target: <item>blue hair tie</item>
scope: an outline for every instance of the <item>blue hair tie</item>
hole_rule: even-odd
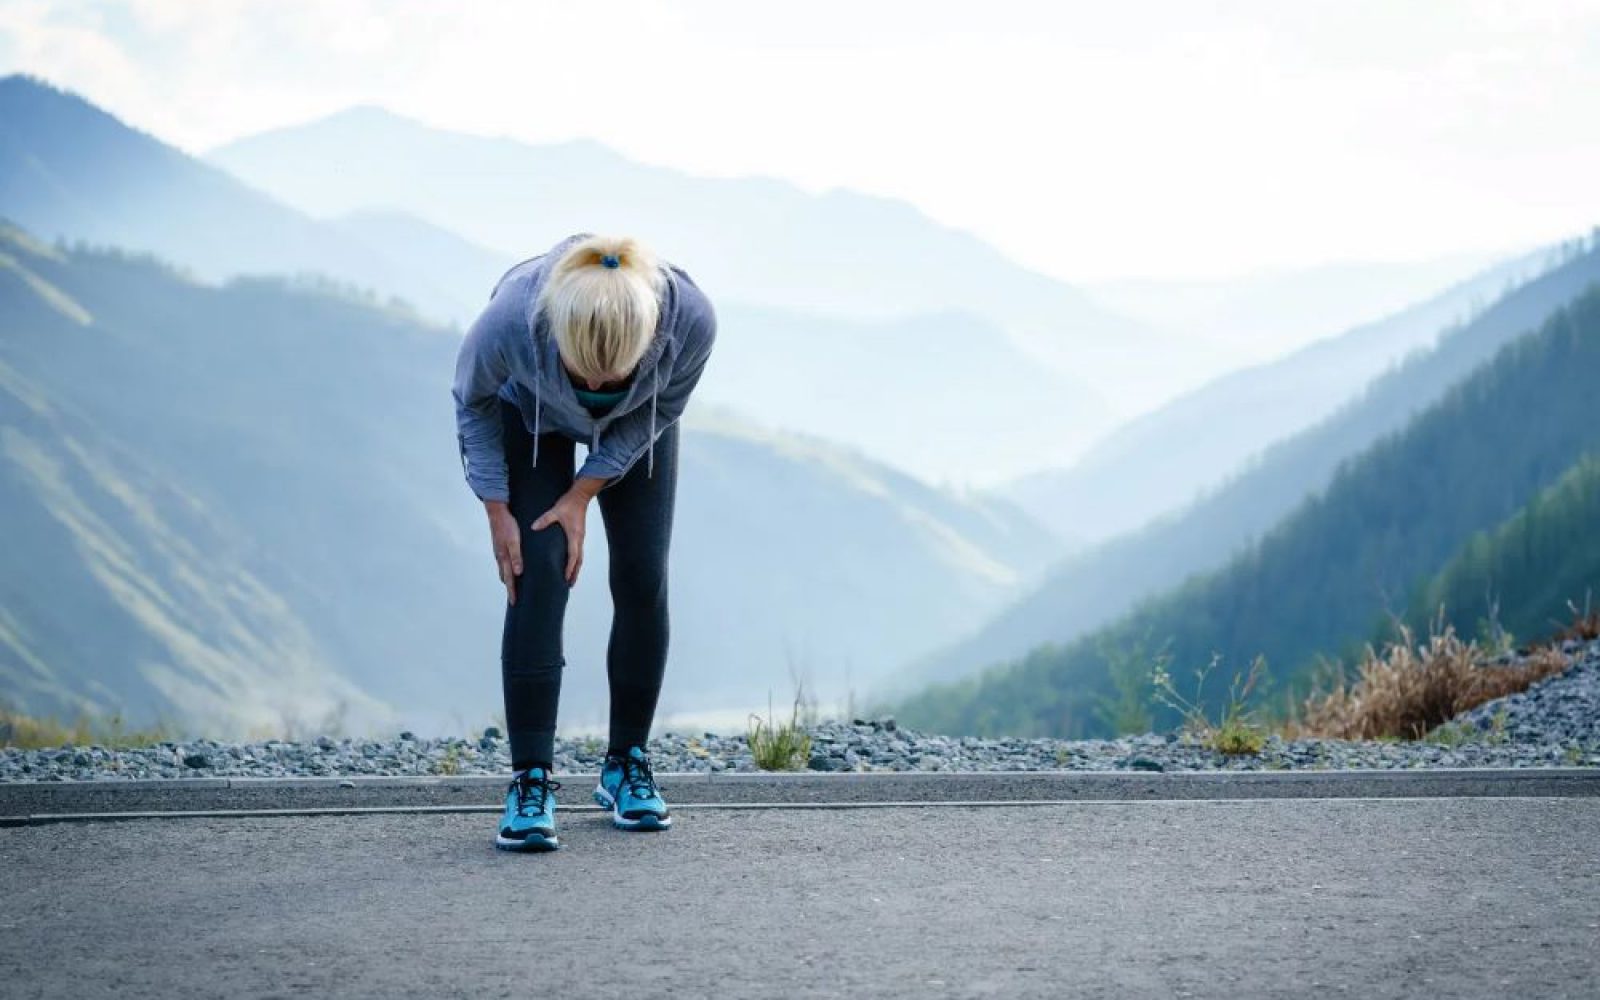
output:
[[[620,261],[617,255],[611,254],[602,255],[601,264],[607,268],[615,269],[620,267]]]

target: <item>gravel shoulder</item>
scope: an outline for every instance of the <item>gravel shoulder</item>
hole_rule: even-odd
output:
[[[800,764],[805,770],[830,773],[1017,773],[1047,771],[1118,772],[1295,771],[1498,768],[1600,767],[1600,641],[1567,644],[1573,667],[1522,692],[1483,705],[1455,719],[1448,741],[1405,742],[1268,739],[1260,754],[1230,757],[1170,733],[1105,740],[955,737],[911,730],[888,718],[826,721],[811,727],[812,749]],[[509,743],[493,728],[471,737],[426,738],[407,732],[388,739],[320,738],[315,740],[232,743],[204,740],[165,743],[141,749],[68,746],[38,750],[0,749],[0,783],[172,779],[510,775]],[[759,771],[743,734],[662,732],[650,741],[649,749],[656,771],[705,775]],[[600,739],[559,739],[553,764],[557,775],[598,772],[606,747]]]

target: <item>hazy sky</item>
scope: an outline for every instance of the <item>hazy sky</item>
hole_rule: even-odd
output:
[[[1600,1],[1302,2],[868,2],[579,3],[304,0],[0,0],[0,71],[32,71],[191,151],[359,103],[375,103],[439,126],[544,141],[590,136],[640,160],[709,175],[778,175],[814,191],[839,186],[908,199],[939,220],[974,232],[1030,266],[1073,281],[1130,275],[1209,276],[1343,260],[1417,259],[1459,251],[1510,248],[1586,230],[1600,220]]]

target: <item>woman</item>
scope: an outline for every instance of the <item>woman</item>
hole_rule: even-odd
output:
[[[454,385],[460,449],[467,483],[484,504],[507,601],[501,656],[506,718],[514,771],[495,844],[514,851],[558,848],[554,819],[553,744],[563,666],[562,630],[568,592],[579,576],[588,504],[597,497],[607,536],[614,612],[607,655],[610,707],[608,752],[594,797],[624,830],[661,830],[671,826],[670,812],[658,792],[645,748],[663,676],[668,642],[667,563],[677,470],[679,417],[707,362],[715,339],[715,315],[707,298],[684,271],[658,260],[636,240],[581,233],[514,267],[501,278],[459,350]],[[585,461],[575,469],[576,441],[587,444]]]

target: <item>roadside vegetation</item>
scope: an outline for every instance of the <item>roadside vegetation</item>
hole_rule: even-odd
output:
[[[1480,624],[1478,637],[1462,640],[1440,607],[1422,639],[1406,621],[1394,621],[1394,636],[1387,642],[1367,645],[1352,671],[1337,661],[1324,664],[1309,693],[1276,714],[1268,712],[1264,696],[1271,683],[1265,658],[1257,655],[1248,668],[1234,673],[1223,697],[1211,696],[1222,660],[1219,654],[1194,672],[1192,693],[1186,692],[1172,674],[1171,642],[1153,646],[1147,633],[1125,648],[1101,648],[1114,695],[1102,695],[1096,708],[1101,721],[1120,736],[1151,731],[1151,706],[1176,719],[1179,738],[1229,756],[1260,754],[1268,738],[1397,741],[1429,741],[1452,747],[1481,739],[1492,744],[1506,741],[1503,712],[1496,715],[1487,731],[1453,722],[1458,716],[1488,702],[1525,690],[1539,681],[1567,670],[1571,663],[1561,644],[1600,638],[1600,611],[1568,602],[1572,620],[1541,644],[1519,650],[1494,616]]]
[[[1423,740],[1459,715],[1485,703],[1524,690],[1546,677],[1564,672],[1570,663],[1559,647],[1559,639],[1501,663],[1496,661],[1505,652],[1493,638],[1488,646],[1476,639],[1463,641],[1439,614],[1422,642],[1407,624],[1397,625],[1398,637],[1381,648],[1366,647],[1353,682],[1347,683],[1341,673],[1329,688],[1306,698],[1297,717],[1284,726],[1289,735],[1356,740],[1387,739]],[[1459,739],[1463,734],[1447,729],[1441,740]]]
[[[1195,694],[1192,698],[1182,694],[1167,669],[1167,659],[1158,660],[1151,676],[1155,700],[1179,714],[1182,719],[1180,732],[1187,738],[1198,742],[1221,754],[1234,756],[1258,754],[1265,744],[1268,729],[1258,720],[1256,710],[1250,706],[1251,697],[1266,685],[1267,667],[1265,658],[1258,655],[1245,672],[1236,672],[1231,680],[1227,696],[1217,717],[1213,719],[1205,710],[1202,695],[1207,679],[1221,663],[1220,656],[1215,655],[1207,665],[1195,671]]]
[[[165,724],[129,728],[118,713],[97,720],[82,713],[70,723],[23,714],[5,705],[0,705],[0,748],[38,749],[68,746],[100,746],[110,749],[133,749],[147,747],[178,738],[173,728]]]
[[[770,701],[766,719],[751,714],[746,736],[755,763],[761,770],[776,771],[799,770],[807,768],[812,742],[809,730],[816,724],[815,709],[805,702],[803,686],[797,688],[790,717],[787,721],[774,720]]]

